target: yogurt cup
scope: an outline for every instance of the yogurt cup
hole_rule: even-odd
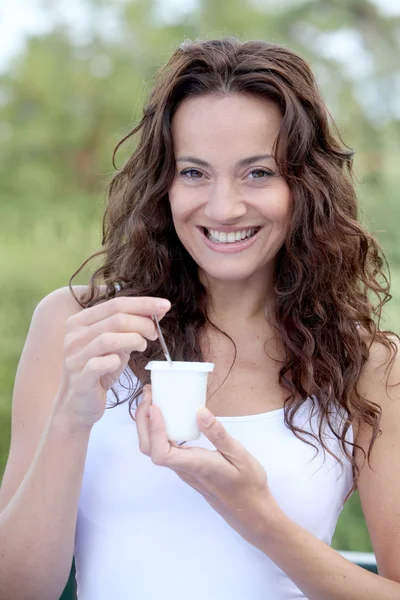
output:
[[[150,361],[144,368],[151,371],[152,403],[160,408],[163,415],[168,439],[172,441],[196,440],[201,433],[197,425],[196,416],[198,410],[206,405],[208,373],[214,370],[214,364],[205,362],[172,361],[172,366],[166,361]]]

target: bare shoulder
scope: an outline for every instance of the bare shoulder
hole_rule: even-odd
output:
[[[73,293],[72,293],[70,288],[67,286],[54,290],[44,297],[38,304],[35,311],[57,310],[73,315],[83,310],[79,302],[81,298],[86,291],[88,287],[87,285],[75,285],[70,287],[72,287]]]
[[[83,307],[79,303],[83,295],[88,289],[88,285],[73,285],[71,290],[69,286],[62,287],[55,290],[46,295],[37,305],[33,314],[32,321],[32,325],[39,320],[43,326],[43,322],[50,322],[53,330],[58,326],[64,326],[67,318],[82,311]],[[106,286],[99,286],[101,291],[105,290]]]
[[[390,334],[387,335],[388,346],[384,344],[380,341],[376,340],[372,341],[371,335],[364,329],[360,328],[359,333],[361,338],[367,346],[368,350],[368,358],[365,364],[359,380],[359,385],[360,393],[370,393],[380,388],[382,392],[382,386],[390,392],[390,388],[398,386],[400,382],[400,342],[397,336]],[[396,389],[398,394],[399,388]]]
[[[400,382],[400,344],[398,338],[392,335],[387,338],[389,342],[390,346],[388,347],[380,341],[376,340],[372,341],[372,335],[364,328],[359,328],[358,332],[361,339],[366,345],[368,350],[368,358],[362,369],[361,374],[357,383],[357,389],[362,397],[377,403],[380,407],[383,400],[383,394],[386,394],[395,379]],[[354,421],[353,425],[354,437],[357,441],[360,424]]]

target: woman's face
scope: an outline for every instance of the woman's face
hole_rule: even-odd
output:
[[[172,132],[176,165],[176,174],[169,192],[169,197],[174,225],[180,241],[205,274],[217,280],[234,281],[245,280],[272,267],[275,258],[286,238],[291,217],[292,199],[288,184],[279,174],[271,151],[279,129],[281,114],[276,104],[271,101],[247,94],[232,94],[225,96],[208,95],[186,99],[179,106],[172,120]]]

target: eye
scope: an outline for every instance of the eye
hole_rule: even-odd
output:
[[[181,176],[186,176],[190,179],[200,179],[203,175],[199,170],[192,168],[188,168],[183,170],[178,174]]]
[[[249,175],[252,175],[251,179],[265,179],[269,177],[276,175],[271,170],[264,168],[256,168],[251,171],[250,171]]]

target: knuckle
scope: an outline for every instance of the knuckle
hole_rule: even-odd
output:
[[[133,333],[133,342],[136,348],[140,351],[144,351],[147,347],[147,343],[146,339],[142,337],[139,333]]]
[[[97,368],[97,362],[96,358],[98,357],[91,357],[87,362],[85,366],[86,370],[90,373],[95,373]]]
[[[65,329],[67,333],[69,333],[75,328],[76,324],[77,316],[79,315],[70,315],[66,320],[65,325]]]
[[[118,313],[113,316],[113,323],[116,329],[126,331],[129,327],[129,319],[127,315],[123,313]]]
[[[217,441],[222,441],[227,437],[227,433],[225,429],[222,427],[220,423],[217,424],[219,425],[215,428],[215,432],[214,435]]]
[[[152,455],[151,458],[153,464],[160,466],[164,466],[164,463],[161,457],[156,455]]]
[[[110,348],[111,340],[111,336],[109,332],[105,332],[101,334],[100,334],[98,338],[99,351],[104,352]]]
[[[74,370],[75,362],[75,358],[72,356],[66,356],[64,360],[64,364],[66,369],[69,371],[73,371]]]
[[[72,348],[74,339],[75,339],[73,334],[71,333],[67,333],[64,338],[64,351],[69,351],[70,348]]]
[[[70,331],[72,332],[66,334],[64,338],[64,352],[68,354],[69,353],[70,353],[75,349],[81,347],[82,343],[80,340],[79,335],[75,332]]]
[[[143,442],[139,442],[139,448],[142,453],[146,455],[149,455],[149,448],[148,444]]]
[[[209,477],[210,473],[210,468],[208,464],[199,464],[196,471],[199,477],[205,478]]]
[[[125,304],[124,299],[124,297],[115,297],[108,301],[108,309],[111,314],[121,312],[123,311],[123,305]]]
[[[157,336],[155,325],[151,319],[147,317],[143,317],[143,318],[142,324],[141,322],[143,334],[147,339],[151,340],[155,340]]]

